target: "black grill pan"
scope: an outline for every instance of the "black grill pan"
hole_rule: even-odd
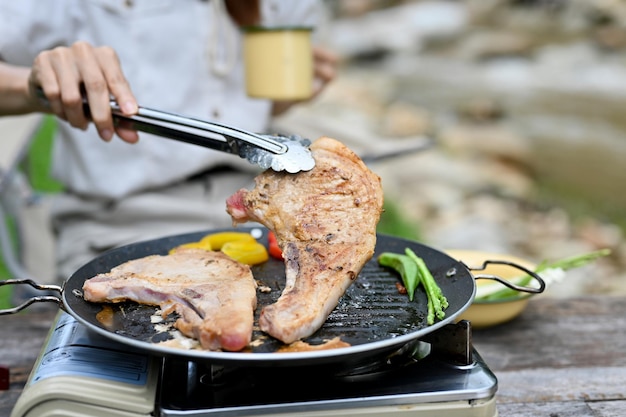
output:
[[[466,266],[443,253],[416,242],[384,235],[377,235],[376,254],[365,266],[354,283],[347,291],[322,328],[304,341],[315,346],[337,336],[351,347],[316,351],[294,352],[280,352],[282,343],[257,330],[253,333],[253,340],[261,338],[263,342],[251,348],[251,352],[220,352],[201,350],[188,350],[164,346],[157,343],[171,337],[168,332],[158,332],[149,319],[156,311],[155,307],[128,303],[103,305],[87,302],[82,297],[81,291],[84,281],[98,274],[106,272],[126,261],[154,254],[166,254],[172,248],[180,244],[198,240],[206,234],[225,231],[221,229],[174,236],[127,245],[107,252],[84,265],[67,280],[62,291],[62,304],[65,309],[87,327],[107,337],[160,356],[176,355],[217,364],[245,366],[307,365],[345,361],[362,361],[376,355],[389,353],[455,320],[472,302],[475,292],[475,280]],[[400,281],[397,273],[379,266],[376,259],[379,254],[386,251],[401,253],[408,247],[423,258],[449,302],[445,318],[430,326],[426,324],[427,297],[420,285],[413,301],[409,301],[406,294],[400,294],[395,284]],[[256,318],[263,306],[274,302],[281,294],[285,282],[284,265],[281,261],[271,259],[266,263],[253,267],[254,277],[264,285],[272,289],[269,293],[257,292],[258,302]],[[267,243],[267,229],[257,228],[262,235],[259,241]],[[101,315],[104,307],[111,319],[104,325]],[[250,231],[254,228],[237,228],[236,231]]]

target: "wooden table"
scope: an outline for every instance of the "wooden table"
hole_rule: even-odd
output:
[[[520,317],[507,324],[495,328],[473,331],[473,344],[499,379],[497,398],[499,415],[512,417],[549,416],[621,417],[626,416],[626,298],[591,296],[559,300],[539,297],[531,301],[528,307]]]
[[[516,320],[498,327],[473,331],[473,344],[499,379],[497,396],[499,415],[509,417],[549,416],[590,417],[626,417],[626,298],[590,296],[570,299],[556,299],[537,297],[531,301],[526,311]],[[0,416],[8,416],[24,385],[57,310],[39,312],[0,317],[0,363],[10,366],[11,384],[9,391],[0,392]]]

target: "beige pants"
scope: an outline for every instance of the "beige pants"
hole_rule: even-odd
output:
[[[130,196],[118,202],[114,202],[80,198],[76,195],[62,194],[56,197],[52,207],[53,225],[57,236],[56,245],[57,276],[60,283],[70,277],[74,271],[106,250],[134,242],[148,240],[165,236],[232,226],[232,221],[225,209],[225,199],[241,188],[250,188],[254,182],[251,174],[234,171],[219,171],[214,173],[168,187]]]

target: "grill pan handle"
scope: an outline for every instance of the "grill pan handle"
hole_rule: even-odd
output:
[[[503,278],[496,275],[486,274],[474,275],[474,279],[484,279],[496,281],[511,289],[521,292],[532,293],[536,294],[541,293],[545,290],[546,284],[544,280],[535,272],[525,267],[513,262],[501,260],[485,260],[482,264],[482,266],[477,268],[472,268],[461,262],[469,271],[476,271],[485,270],[489,264],[506,265],[522,271],[529,275],[540,284],[538,288],[534,287],[522,286],[515,284]]]
[[[37,290],[49,292],[58,292],[58,295],[51,295],[47,294],[38,296],[34,296],[28,299],[21,304],[15,307],[6,309],[0,309],[0,316],[12,314],[19,312],[34,303],[43,302],[55,302],[63,309],[64,305],[61,296],[63,290],[62,287],[55,285],[45,285],[39,284],[30,279],[10,279],[8,280],[0,281],[0,286],[9,285],[29,285]]]

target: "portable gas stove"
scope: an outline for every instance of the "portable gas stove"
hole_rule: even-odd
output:
[[[90,331],[68,314],[60,312],[52,328],[27,384],[10,417],[61,417],[84,416],[102,417],[173,416],[352,416],[356,415],[381,416],[392,415],[403,416],[497,416],[495,401],[497,379],[471,345],[471,327],[467,321],[449,325],[406,347],[399,353],[380,361],[349,369],[319,366],[291,367],[228,367],[196,363],[184,357],[152,357],[94,333]]]

